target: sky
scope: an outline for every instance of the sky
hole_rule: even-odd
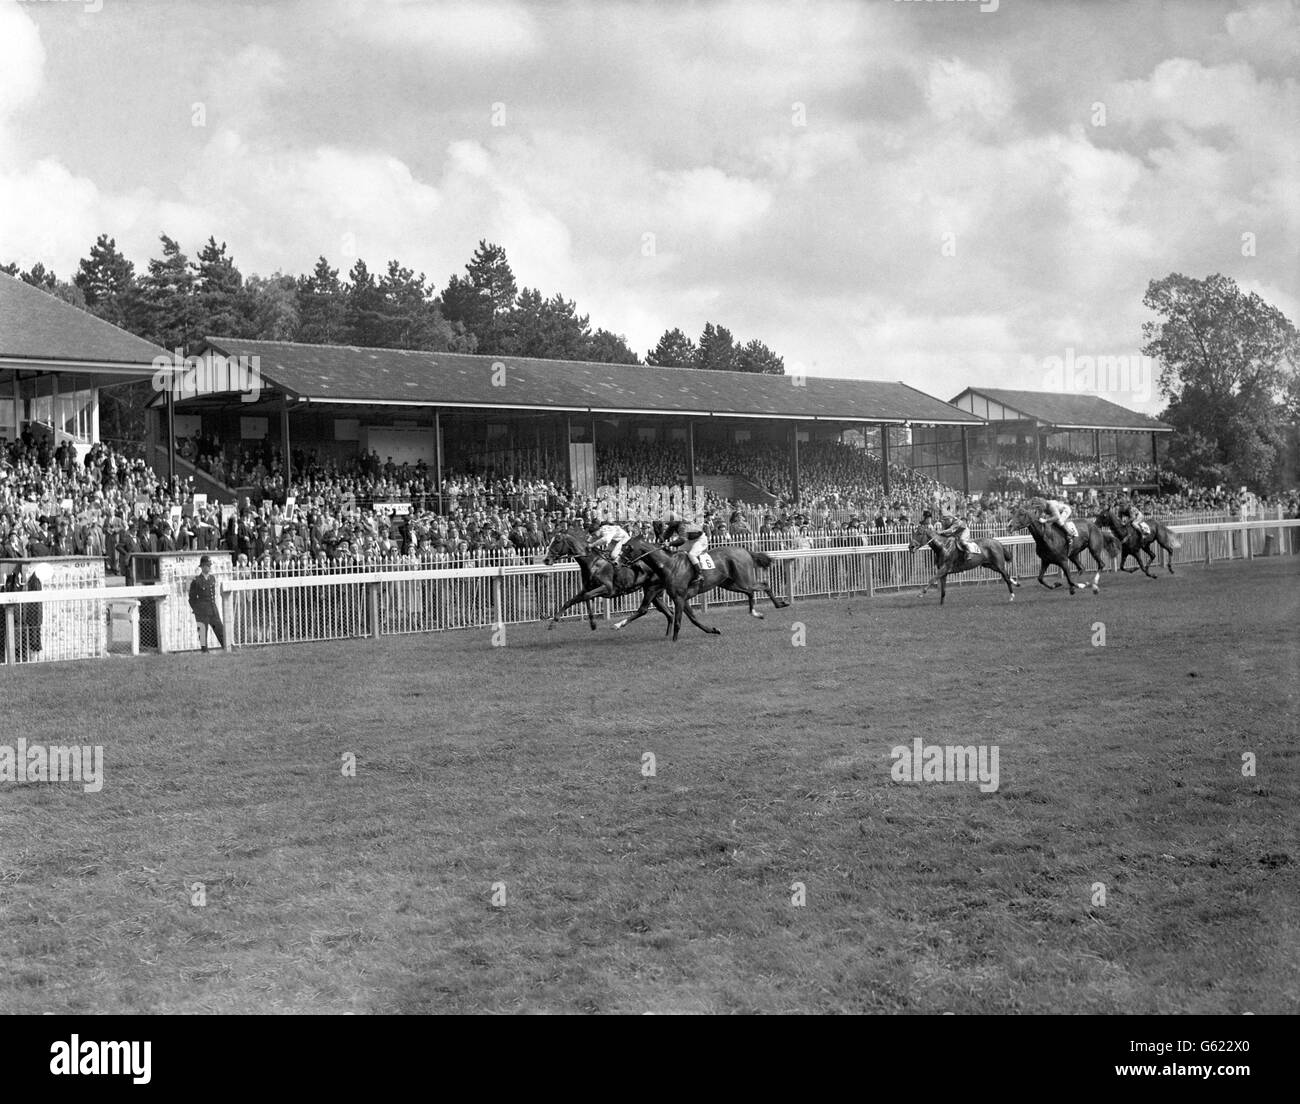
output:
[[[484,238],[504,246],[520,286],[561,293],[643,355],[669,327],[697,336],[707,320],[772,346],[793,373],[903,381],[946,400],[966,386],[1083,390],[1152,414],[1164,405],[1139,354],[1147,283],[1176,271],[1199,278],[1220,271],[1299,321],[1300,14],[1295,3],[860,0],[854,3],[512,3],[405,0],[0,0],[0,261],[43,262],[65,279],[104,232],[143,270],[165,232],[193,256],[209,235],[226,244],[243,273],[308,272],[320,254],[345,273],[360,256],[374,271],[395,257],[442,288]]]

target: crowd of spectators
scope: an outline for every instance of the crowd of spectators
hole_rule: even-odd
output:
[[[370,566],[445,566],[533,561],[556,531],[600,517],[597,499],[569,494],[559,473],[522,479],[490,472],[448,471],[440,487],[425,463],[397,464],[371,453],[343,465],[310,452],[295,452],[292,483],[286,488],[279,450],[265,443],[226,456],[216,440],[179,441],[179,452],[224,483],[253,490],[239,509],[194,500],[193,479],[161,480],[136,449],[98,443],[80,461],[70,444],[53,447],[30,433],[0,449],[0,559],[76,556],[103,557],[109,573],[131,576],[132,554],[184,550],[229,552],[241,569],[291,571],[342,570]],[[895,539],[928,509],[955,509],[975,525],[1004,523],[1024,492],[1004,489],[969,499],[900,465],[890,465],[890,494],[884,494],[881,459],[849,445],[820,443],[801,446],[801,500],[794,502],[784,450],[756,445],[697,449],[697,472],[742,476],[777,497],[771,504],[708,500],[710,536],[715,540],[804,540],[811,534],[869,540]],[[1134,499],[1149,516],[1194,511],[1242,516],[1282,507],[1293,518],[1300,506],[1296,493],[1261,500],[1222,488],[1212,491],[1177,481],[1169,494]],[[680,449],[638,444],[606,447],[598,453],[598,482],[650,486],[679,485],[684,457]],[[1075,510],[1085,517],[1094,502],[1081,494]]]
[[[1063,449],[1051,448],[1044,450],[1041,478],[1038,469],[1035,450],[1028,446],[999,446],[997,465],[989,468],[991,485],[1002,493],[1029,495],[1049,493],[1064,485],[1086,485],[1130,486],[1156,483],[1161,477],[1161,471],[1151,463],[1105,458],[1099,463],[1095,457],[1082,457]]]

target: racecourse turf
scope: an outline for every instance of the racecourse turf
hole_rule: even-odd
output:
[[[999,585],[955,587],[941,610],[935,594],[804,602],[755,622],[738,609],[707,612],[724,635],[707,637],[688,625],[676,646],[664,640],[657,615],[618,633],[581,624],[506,626],[504,647],[483,631],[3,669],[2,742],[103,744],[106,781],[98,794],[71,783],[0,785],[0,1012],[1293,1012],[1300,1008],[1300,774],[1296,705],[1298,560],[1269,560],[1182,569],[1177,577],[1105,576],[1100,597],[1024,586],[1013,605]],[[890,751],[914,740],[999,746],[1000,788],[985,794],[971,782],[895,782]]]

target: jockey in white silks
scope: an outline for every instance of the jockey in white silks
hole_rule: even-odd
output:
[[[699,556],[708,549],[709,544],[707,534],[701,523],[683,518],[671,510],[664,518],[663,542],[667,547],[682,546],[692,567],[692,583],[703,575]]]
[[[1067,504],[1058,500],[1045,499],[1043,515],[1038,520],[1043,523],[1053,522],[1060,528],[1066,538],[1067,546],[1078,536],[1077,527],[1070,520],[1072,513],[1072,508]]]
[[[595,534],[590,542],[589,547],[601,549],[605,551],[612,562],[617,565],[623,547],[630,538],[630,534],[621,526],[612,522],[606,522],[597,527]]]

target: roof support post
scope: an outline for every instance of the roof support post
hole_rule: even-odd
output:
[[[21,439],[23,429],[22,406],[21,387],[18,370],[15,368],[13,378],[13,396],[15,431],[15,441]]]
[[[1101,458],[1100,429],[1093,430],[1094,438],[1094,457],[1096,465],[1100,468],[1101,462]]]
[[[1036,475],[1041,486],[1043,476],[1042,459],[1042,434],[1040,425],[1035,421],[1033,425],[1035,444],[1036,466]]]
[[[967,431],[967,426],[961,425],[960,430],[962,465],[962,478],[963,494],[969,498],[970,492],[969,465],[969,451]]]
[[[695,447],[694,424],[694,420],[687,420],[688,484],[694,487],[696,480]]]
[[[169,491],[174,494],[175,485],[175,387],[169,386],[166,395],[166,416],[167,438],[168,469]]]
[[[281,435],[282,457],[286,497],[292,494],[292,481],[293,475],[289,421],[289,400],[287,394],[282,398],[281,421]]]
[[[435,471],[437,502],[438,502],[437,511],[440,515],[446,513],[443,501],[443,442],[440,412],[436,407],[434,413],[435,453]]]
[[[883,490],[886,497],[891,494],[890,479],[890,428],[888,424],[880,423],[883,481]]]
[[[792,493],[795,506],[800,504],[801,496],[799,462],[799,421],[792,421],[790,434],[791,448],[790,458],[791,462],[791,471]]]
[[[1158,455],[1158,436],[1153,430],[1150,435],[1151,443],[1151,455],[1153,467],[1158,467],[1159,462]],[[1158,475],[1155,477],[1158,483]]]

